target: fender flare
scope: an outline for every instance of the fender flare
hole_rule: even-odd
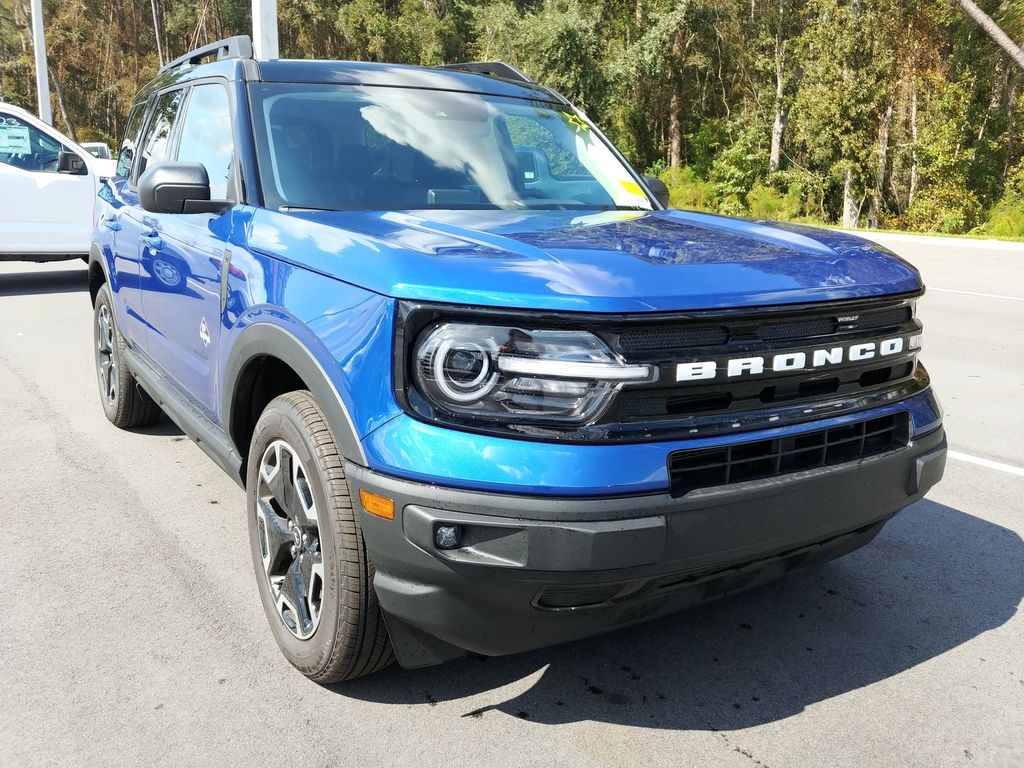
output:
[[[243,329],[234,343],[223,370],[221,404],[225,431],[236,451],[244,457],[243,448],[235,443],[235,427],[233,423],[236,400],[236,388],[239,378],[251,362],[260,357],[271,356],[280,360],[296,372],[309,389],[324,413],[339,450],[345,459],[363,466],[367,466],[367,459],[348,409],[321,363],[301,340],[290,331],[274,323],[260,322]]]
[[[88,261],[88,268],[91,274],[92,266],[94,263],[98,265],[103,275],[103,281],[109,284],[111,283],[108,265],[106,260],[103,255],[102,250],[97,242],[93,241],[90,245],[90,249]],[[94,303],[95,299],[92,290],[91,279],[90,282],[90,291],[91,299]],[[111,284],[111,291],[115,287]]]

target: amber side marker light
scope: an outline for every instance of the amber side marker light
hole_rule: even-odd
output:
[[[394,500],[368,491],[360,488],[359,493],[360,500],[365,511],[376,516],[389,520],[394,520]]]

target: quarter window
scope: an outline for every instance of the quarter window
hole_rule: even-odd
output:
[[[142,120],[145,114],[145,103],[135,105],[130,114],[128,119],[123,141],[118,154],[116,175],[121,178],[126,178],[130,176],[134,161]]]
[[[233,150],[229,102],[227,90],[219,84],[212,83],[199,85],[192,88],[182,123],[177,160],[203,163],[210,181],[211,198],[217,200],[227,199],[233,159]]]
[[[181,103],[183,90],[176,90],[165,93],[159,97],[156,108],[151,118],[142,143],[142,152],[136,177],[144,172],[149,164],[170,159],[171,150],[170,141],[175,118]]]

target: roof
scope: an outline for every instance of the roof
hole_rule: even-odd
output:
[[[270,60],[258,62],[260,80],[267,82],[325,83],[418,88],[489,94],[504,96],[555,101],[558,97],[542,86],[527,82],[513,81],[465,71],[385,63],[315,60]]]
[[[171,84],[212,75],[252,82],[283,82],[403,87],[486,94],[566,103],[563,97],[543,86],[537,84],[513,66],[500,62],[476,62],[430,67],[385,63],[320,60],[255,60],[250,37],[239,35],[202,46],[162,66],[157,76],[140,91],[140,97]]]

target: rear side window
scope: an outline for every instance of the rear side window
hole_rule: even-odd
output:
[[[129,115],[123,140],[118,154],[116,175],[121,178],[127,178],[131,173],[134,161],[140,128],[145,112],[145,103],[139,103],[134,106]]]
[[[221,200],[227,199],[234,155],[233,148],[228,92],[221,84],[209,83],[192,87],[181,126],[177,160],[198,162],[204,165],[209,176],[212,199]]]
[[[175,119],[181,104],[183,93],[182,89],[163,93],[158,99],[156,108],[150,120],[141,144],[141,158],[137,165],[136,178],[144,172],[149,164],[170,159],[171,148],[170,143]]]

